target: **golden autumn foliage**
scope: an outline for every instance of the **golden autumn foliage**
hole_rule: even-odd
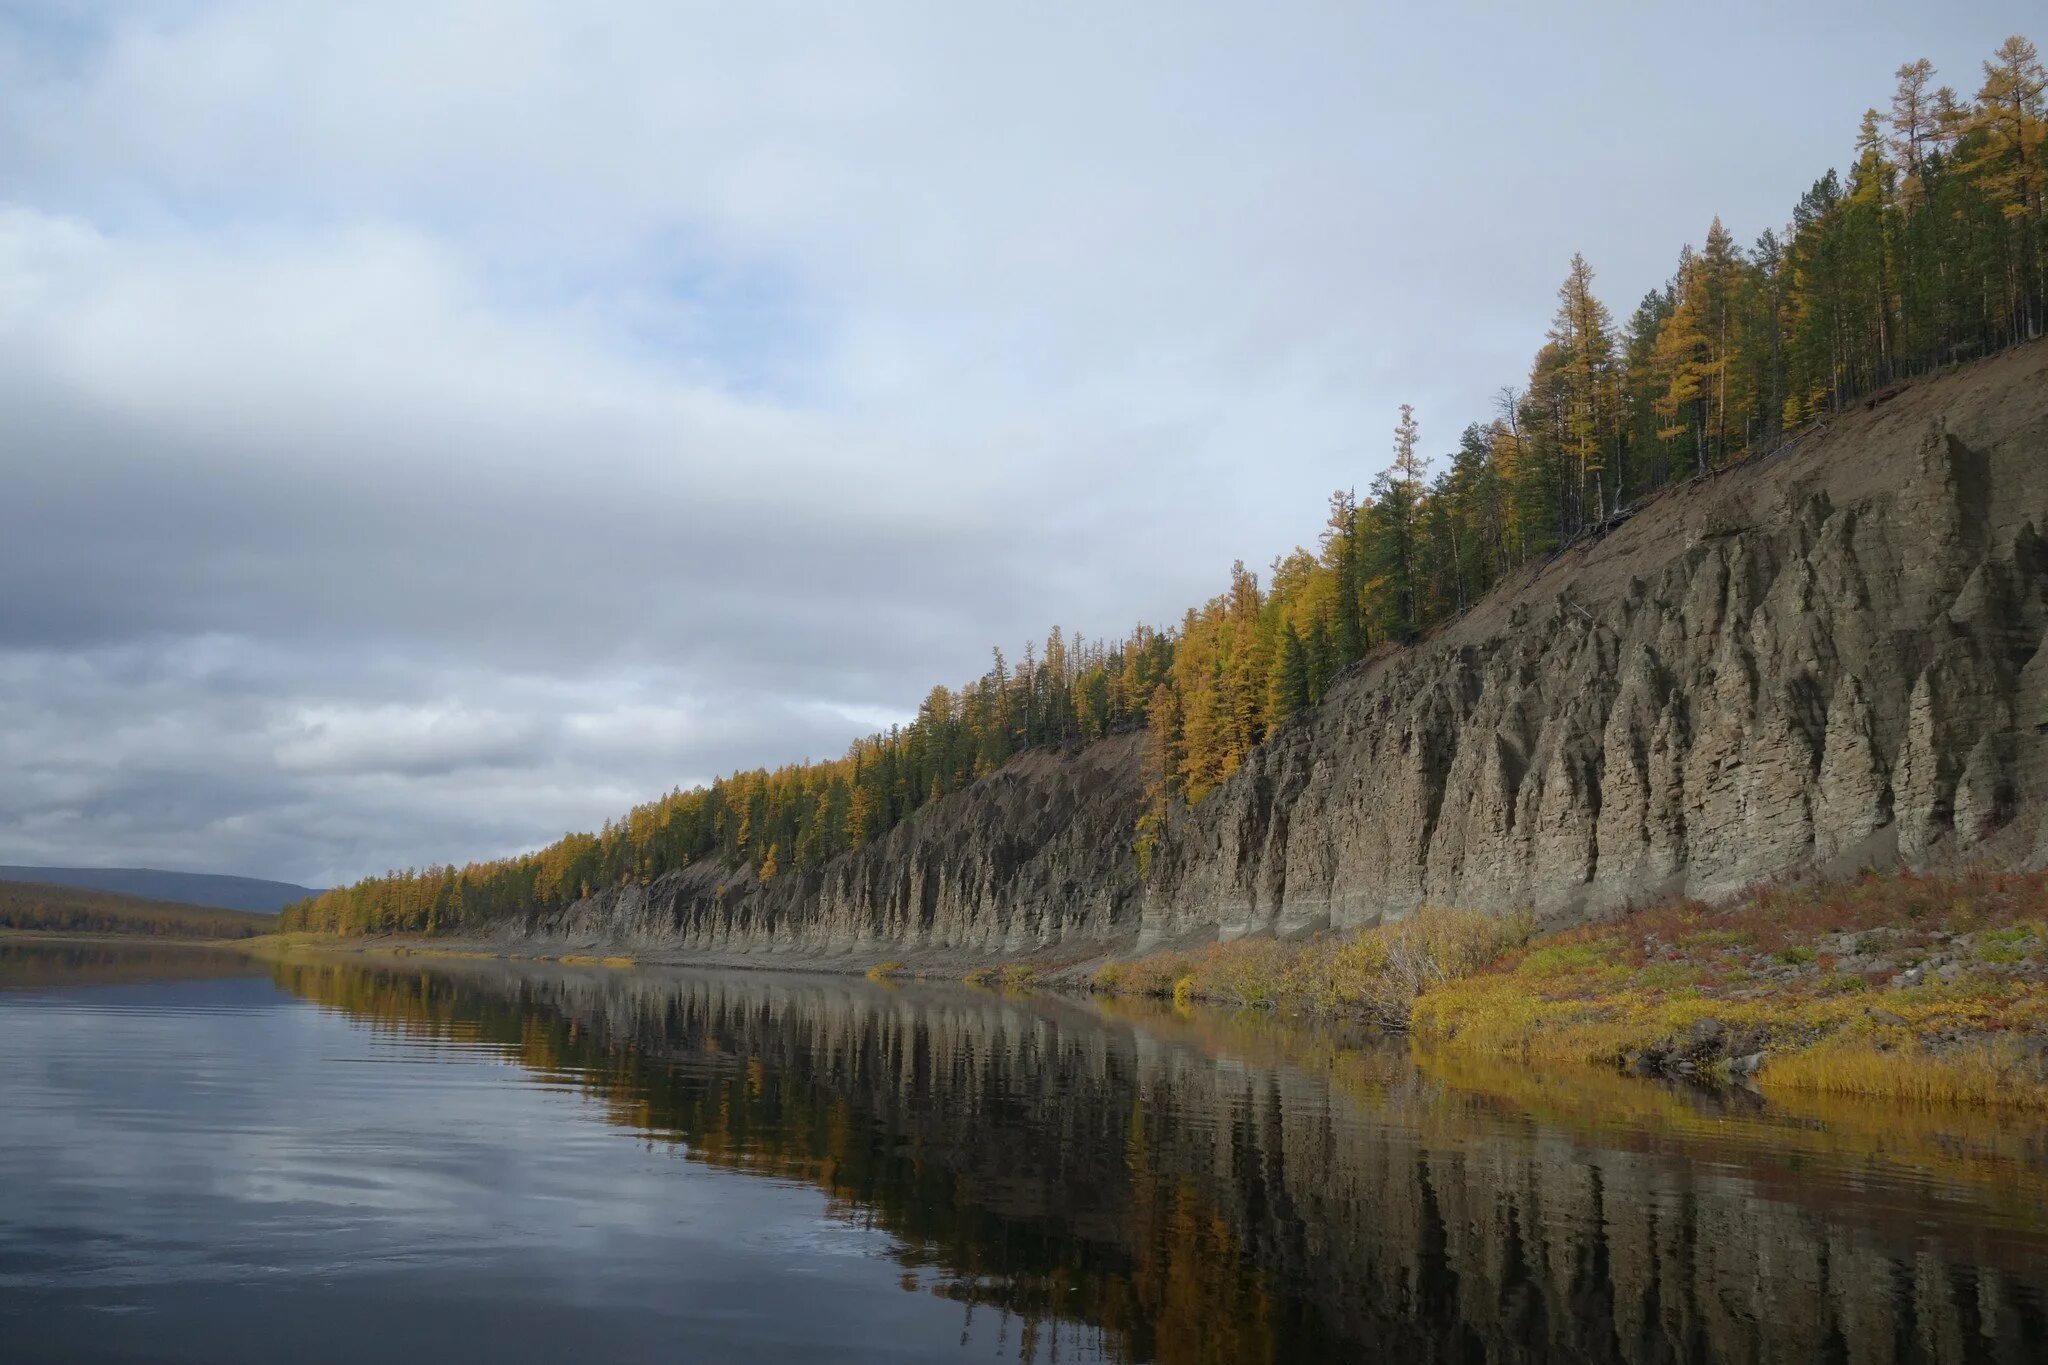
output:
[[[565,903],[604,887],[649,880],[706,858],[764,877],[805,873],[888,832],[932,801],[990,773],[1024,749],[1080,744],[1143,725],[1152,737],[1153,798],[1132,836],[1141,873],[1168,811],[1225,783],[1274,729],[1317,702],[1372,649],[1402,643],[1459,614],[1508,575],[1624,515],[1661,488],[1766,451],[1871,393],[2048,331],[2048,77],[2032,44],[2014,35],[1990,57],[1974,100],[1938,87],[1926,61],[1900,67],[1889,115],[1861,117],[1846,178],[1829,169],[1793,207],[1791,221],[1743,247],[1718,217],[1620,327],[1594,292],[1594,269],[1575,253],[1566,270],[1554,319],[1523,383],[1445,442],[1403,404],[1383,467],[1360,469],[1370,493],[1334,492],[1317,545],[1275,558],[1264,580],[1237,562],[1226,589],[1164,631],[1141,625],[1118,643],[1055,630],[1013,666],[996,650],[989,672],[958,690],[934,687],[911,722],[856,742],[843,758],[748,771],[643,804],[595,834],[574,833],[537,852],[487,863],[394,872],[326,893],[287,911],[288,927],[323,932],[450,932]]]

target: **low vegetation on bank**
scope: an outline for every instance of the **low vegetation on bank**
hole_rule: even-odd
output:
[[[1346,935],[1325,935],[1292,943],[1255,937],[1107,963],[1096,971],[1092,983],[1102,991],[1255,1007],[1282,1007],[1361,1016],[1384,1027],[1406,1028],[1412,1003],[1424,992],[1477,971],[1529,937],[1527,919],[1497,919],[1468,911],[1427,908],[1404,920]]]
[[[1213,1002],[1352,1013],[1410,1031],[1417,1051],[1532,1065],[1589,1065],[1718,1080],[1749,1079],[1760,1088],[1951,1102],[2048,1106],[2048,873],[1950,876],[1872,875],[1841,883],[1799,883],[1757,890],[1731,904],[1669,903],[1535,940],[1522,925],[1455,911],[1429,909],[1397,924],[1289,944],[1256,939],[1108,964],[1093,979],[1098,989]]]
[[[968,984],[989,989],[1014,990],[1027,990],[1035,984],[1038,978],[1038,969],[1029,963],[1014,962],[1006,964],[976,968],[965,975],[964,979]]]

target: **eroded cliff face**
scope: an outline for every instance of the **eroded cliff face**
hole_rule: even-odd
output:
[[[1074,754],[1030,752],[967,789],[933,803],[885,837],[814,872],[784,872],[764,882],[748,870],[700,863],[642,886],[614,888],[519,927],[523,936],[709,955],[783,953],[801,957],[840,953],[879,959],[919,951],[957,951],[982,959],[1028,953],[1062,943],[1128,940],[1139,922],[1140,884],[1130,844],[1143,793],[1143,736],[1127,734]]]
[[[2048,543],[2048,347],[2034,346],[1859,410],[1776,456],[1667,493],[1604,538],[1566,553],[1422,645],[1369,659],[1311,714],[1275,737],[1197,809],[1176,811],[1145,899],[1145,936],[1362,925],[1430,903],[1567,916],[1677,893],[1713,898],[1794,870],[2039,859],[2048,774]]]
[[[1312,712],[1283,728],[1199,806],[1171,811],[1143,880],[1130,850],[1145,788],[1142,737],[1121,736],[1078,755],[1033,754],[923,812],[886,838],[817,872],[768,881],[705,866],[600,895],[521,927],[525,934],[713,952],[889,955],[936,949],[995,955],[1366,924],[1432,903],[1563,918],[1678,893],[1712,898],[1793,871],[1976,860],[2030,865],[2048,855],[2048,651],[2048,344],[2035,344],[1859,409],[1775,455],[1663,494],[1622,525],[1503,586],[1462,619],[1412,648],[1386,650],[1353,669]]]

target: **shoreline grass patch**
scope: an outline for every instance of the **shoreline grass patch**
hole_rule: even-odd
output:
[[[2048,892],[2044,874],[1973,873],[1952,877],[1871,874],[1851,881],[1798,883],[1757,889],[1725,907],[1680,901],[1574,929],[1423,994],[1413,1008],[1411,1026],[1416,1046],[1530,1065],[1593,1065],[1722,1079],[1752,1075],[1758,1089],[1963,1104],[2048,1107],[2048,940],[2038,921]]]
[[[1092,988],[1105,993],[1153,996],[1185,1005],[1198,1001],[1258,1008],[1291,1008],[1360,1016],[1384,1028],[1405,1028],[1411,1003],[1427,989],[1475,971],[1529,936],[1527,917],[1499,919],[1468,911],[1426,907],[1401,920],[1346,934],[1323,934],[1293,942],[1260,936],[1105,963],[1091,977]]]
[[[1105,963],[1090,984],[1103,993],[1354,1016],[1386,1029],[1407,1029],[1417,1054],[1458,1055],[1521,1067],[1594,1067],[1752,1084],[1765,1093],[1810,1093],[1929,1103],[2048,1109],[2048,873],[1975,872],[1951,876],[1873,873],[1842,882],[1801,881],[1756,888],[1729,904],[1670,901],[1532,941],[1527,918],[1495,919],[1467,911],[1429,908],[1390,924],[1292,942],[1259,937]]]

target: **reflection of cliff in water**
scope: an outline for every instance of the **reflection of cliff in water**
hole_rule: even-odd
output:
[[[1068,1003],[829,979],[602,972],[457,962],[402,967],[325,963],[279,967],[284,987],[387,1028],[501,1045],[551,1083],[581,1085],[623,1123],[721,1166],[817,1183],[850,1215],[886,1229],[902,1242],[906,1282],[1018,1316],[1021,1354],[1043,1356],[1041,1336],[1054,1320],[1095,1325],[1129,1359],[1310,1361],[1371,1348],[1411,1360],[2036,1360],[2047,1339],[2048,1231],[2042,1226],[2038,1131],[1988,1151],[1984,1181],[1959,1180],[1952,1144],[1935,1141],[1929,1163],[1910,1167],[1805,1124],[1801,1141],[1717,1137],[1712,1116],[1607,1133],[1428,1081],[1395,1049],[1350,1050],[1269,1024],[1120,1018]]]

